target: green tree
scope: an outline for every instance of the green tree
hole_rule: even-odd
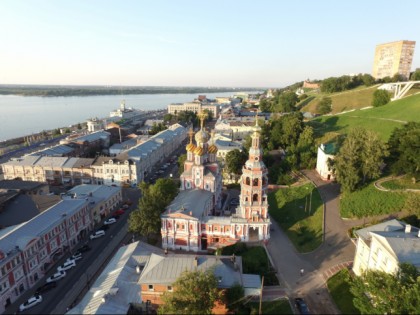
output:
[[[389,163],[391,164],[391,169],[395,174],[405,173],[411,175],[415,181],[420,175],[420,122],[410,122],[400,128],[395,128],[388,142],[390,153]]]
[[[217,287],[218,281],[214,275],[212,270],[203,271],[195,270],[193,271],[184,271],[178,279],[173,284],[173,292],[167,291],[163,294],[162,299],[164,304],[159,307],[158,312],[160,314],[211,314],[216,301],[221,301],[221,294]]]
[[[163,117],[163,121],[166,123],[170,122],[173,118],[173,115],[169,113],[165,114]]]
[[[187,154],[183,154],[179,156],[178,159],[177,164],[178,162],[178,174],[181,175],[184,171],[184,164],[187,158]]]
[[[160,123],[156,124],[158,123],[154,122],[151,129],[149,131],[149,135],[154,135],[162,131],[167,129],[167,128],[164,124]]]
[[[161,223],[160,215],[164,212],[166,208],[176,195],[178,191],[175,182],[168,178],[158,179],[154,185],[150,185],[144,182],[142,182],[139,186],[142,193],[142,197],[139,201],[138,208],[129,215],[128,226],[129,231],[142,235],[147,236],[149,241],[155,238],[160,233]]]
[[[387,91],[383,90],[376,90],[373,95],[372,104],[372,106],[377,107],[382,106],[390,102],[391,98],[390,99],[390,95]]]
[[[240,284],[236,283],[236,284],[226,290],[225,297],[226,304],[231,312],[237,313],[242,305],[243,300],[244,296],[244,289]]]
[[[375,79],[369,74],[364,74],[362,77],[362,81],[364,85],[368,87],[373,85],[375,83]]]
[[[416,71],[411,74],[410,80],[415,81],[419,81],[420,79],[420,69],[417,69]]]
[[[266,98],[261,98],[259,102],[259,110],[262,112],[271,112],[271,102]]]
[[[361,128],[355,128],[350,131],[334,160],[334,168],[337,180],[341,185],[342,191],[353,191],[359,186],[365,184],[368,179],[374,179],[380,176],[380,168],[383,163],[383,158],[388,155],[387,146],[383,143],[375,132]]]
[[[245,163],[247,159],[247,154],[243,151],[238,150],[240,149],[235,149],[233,150],[228,152],[225,157],[225,166],[227,173],[231,174],[240,175],[242,174],[242,168]]]
[[[82,125],[79,123],[78,122],[77,129],[80,130],[82,129]]]
[[[412,265],[406,264],[402,264],[399,271],[396,275],[387,273],[380,271],[368,271],[350,281],[350,290],[355,297],[353,301],[354,305],[363,314],[420,314],[420,304],[418,304],[420,297],[420,272]]]
[[[316,152],[316,148],[314,138],[314,133],[313,128],[309,126],[305,126],[305,127],[300,135],[296,146],[296,150],[298,155],[298,162],[297,167],[300,169],[306,169],[313,168],[315,163]]]
[[[323,97],[317,105],[316,109],[319,114],[323,115],[331,112],[332,110],[332,99],[329,97]]]
[[[298,97],[295,92],[291,91],[288,91],[281,93],[278,98],[277,111],[280,112],[291,112],[296,110],[295,106],[299,100]]]

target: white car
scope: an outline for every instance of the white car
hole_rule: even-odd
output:
[[[68,257],[67,261],[75,260],[79,260],[83,257],[82,256],[81,252],[77,252],[69,258]]]
[[[43,300],[41,295],[37,295],[30,297],[28,300],[19,306],[19,311],[23,311],[32,307],[42,302]]]
[[[115,223],[118,221],[114,218],[109,218],[108,220],[104,221],[105,226],[106,225],[110,225]]]
[[[90,239],[92,240],[100,237],[105,235],[105,231],[103,230],[99,230],[95,232],[91,235],[90,234]]]
[[[69,270],[70,269],[76,266],[76,264],[75,260],[70,260],[72,259],[65,261],[63,265],[58,267],[57,270],[58,272],[63,271]]]
[[[66,272],[64,271],[60,271],[47,278],[46,282],[48,283],[56,281],[61,279],[65,277],[66,276]]]

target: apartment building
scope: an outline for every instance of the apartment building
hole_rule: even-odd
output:
[[[26,222],[0,230],[0,312],[4,312],[6,307],[15,301],[26,290],[34,286],[63,254],[75,246],[81,238],[85,237],[92,226],[88,201],[83,199],[62,200],[62,201]]]
[[[198,101],[192,101],[194,102],[180,103],[175,103],[168,105],[168,113],[171,114],[175,115],[183,111],[191,111],[197,113],[199,113],[205,110],[207,110],[213,114],[213,117],[218,117],[220,110],[220,105],[211,103],[206,103]]]
[[[385,77],[392,77],[397,73],[407,80],[409,79],[416,41],[401,40],[399,41],[382,44],[376,46],[374,60],[372,76],[376,79],[381,79]]]

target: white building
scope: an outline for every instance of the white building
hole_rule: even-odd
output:
[[[169,105],[168,106],[168,113],[171,114],[175,115],[183,111],[191,111],[197,113],[199,113],[205,110],[207,110],[213,113],[213,117],[218,117],[219,112],[220,110],[220,106],[219,104],[207,103],[203,103],[199,101],[193,101],[195,102],[179,103],[173,103]]]
[[[320,175],[322,179],[327,180],[332,180],[334,179],[334,175],[331,168],[328,165],[328,160],[333,160],[337,151],[335,144],[331,143],[327,144],[322,144],[318,147],[317,158],[316,170]]]
[[[359,276],[365,271],[370,270],[377,270],[389,273],[397,273],[400,263],[409,263],[420,269],[420,230],[405,223],[394,219],[382,223],[355,231],[357,237],[356,250],[353,266],[354,273]]]

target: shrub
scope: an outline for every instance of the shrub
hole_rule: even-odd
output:
[[[387,91],[383,90],[376,90],[373,95],[372,104],[373,107],[377,107],[382,106],[390,102],[390,95]]]

